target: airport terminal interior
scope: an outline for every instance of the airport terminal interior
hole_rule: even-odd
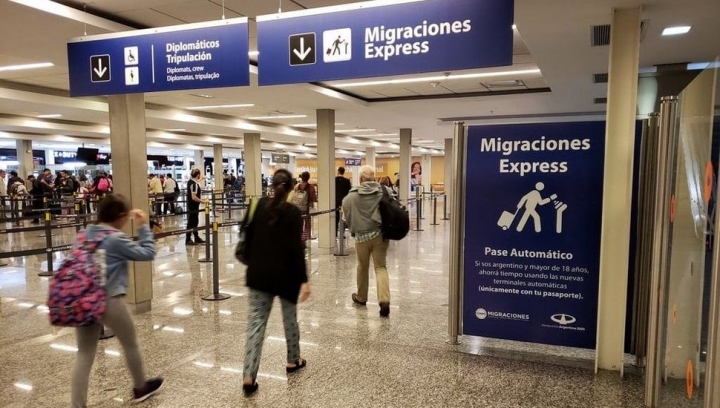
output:
[[[720,240],[716,240],[720,138],[720,1],[714,0],[367,0],[0,0],[0,271],[0,408],[165,407],[432,407],[531,408],[595,407],[720,408]],[[77,296],[76,289],[58,290],[76,275],[105,279],[121,272],[126,293],[116,293],[116,279],[92,289],[108,294],[105,316],[78,322],[52,320],[72,308],[54,305]],[[258,329],[259,288],[250,283],[253,268],[273,285],[299,287],[296,319],[288,312],[296,302],[275,292],[266,330]],[[108,262],[88,262],[83,256],[95,250],[81,241],[96,223],[120,230],[130,239],[100,252]],[[128,324],[115,333],[117,305],[128,308],[147,377],[164,379],[138,388],[134,351],[128,348]],[[297,269],[271,273],[290,258],[285,241],[302,246],[308,286],[296,282]],[[75,363],[87,355],[88,332],[98,345],[85,399]],[[98,220],[116,198],[136,210],[127,225]],[[277,234],[264,259],[253,259],[253,237],[297,227],[301,235]],[[129,261],[126,248],[155,245],[153,260]],[[263,354],[251,356],[248,333],[259,335]],[[297,321],[300,355],[290,359],[296,334],[284,324]],[[141,213],[147,214],[153,244],[145,242]],[[277,207],[300,219],[277,223]],[[363,300],[363,274],[369,274],[367,298]],[[247,369],[259,360],[257,375]]]

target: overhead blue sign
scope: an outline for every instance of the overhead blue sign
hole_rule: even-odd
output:
[[[464,254],[464,282],[463,333],[469,335],[584,348],[594,348],[596,341],[603,183],[605,124],[601,122],[535,124],[469,127],[467,147]]]
[[[71,96],[88,96],[212,88],[249,85],[249,39],[247,17],[219,21],[86,37],[71,40],[67,45]]]
[[[259,85],[271,85],[447,71],[512,65],[514,0],[397,0],[364,2],[350,6],[337,6],[263,16],[258,16]]]

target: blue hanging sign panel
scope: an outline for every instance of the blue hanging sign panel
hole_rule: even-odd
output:
[[[596,341],[603,186],[605,122],[579,122],[469,127],[467,141],[464,256],[463,332],[468,335],[583,348],[594,348]]]
[[[385,1],[380,0],[352,5],[334,6],[258,17],[259,85],[273,85],[460,70],[512,65],[514,0],[403,0]]]
[[[241,86],[249,86],[249,38],[247,17],[225,20],[78,38],[70,40],[67,46],[71,96],[91,96]]]

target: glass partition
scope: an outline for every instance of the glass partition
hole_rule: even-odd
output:
[[[715,237],[718,161],[717,140],[713,141],[713,128],[715,112],[718,63],[712,63],[676,98],[664,98],[661,116],[661,136],[667,140],[667,178],[658,182],[665,183],[665,202],[659,205],[669,205],[668,218],[660,221],[664,226],[660,257],[655,258],[661,264],[655,269],[656,306],[650,319],[655,321],[654,358],[655,366],[648,370],[648,405],[662,407],[707,407],[706,401],[710,396],[705,391],[706,377],[715,367],[708,367],[708,343],[714,341],[715,333],[708,329],[711,323],[713,292],[712,287],[717,281],[717,265],[713,257],[713,248],[717,243]]]

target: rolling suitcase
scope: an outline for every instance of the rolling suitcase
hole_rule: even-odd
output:
[[[497,225],[503,229],[504,230],[508,230],[512,224],[519,210],[518,208],[515,213],[511,213],[507,211],[504,211],[501,215],[498,221]]]

